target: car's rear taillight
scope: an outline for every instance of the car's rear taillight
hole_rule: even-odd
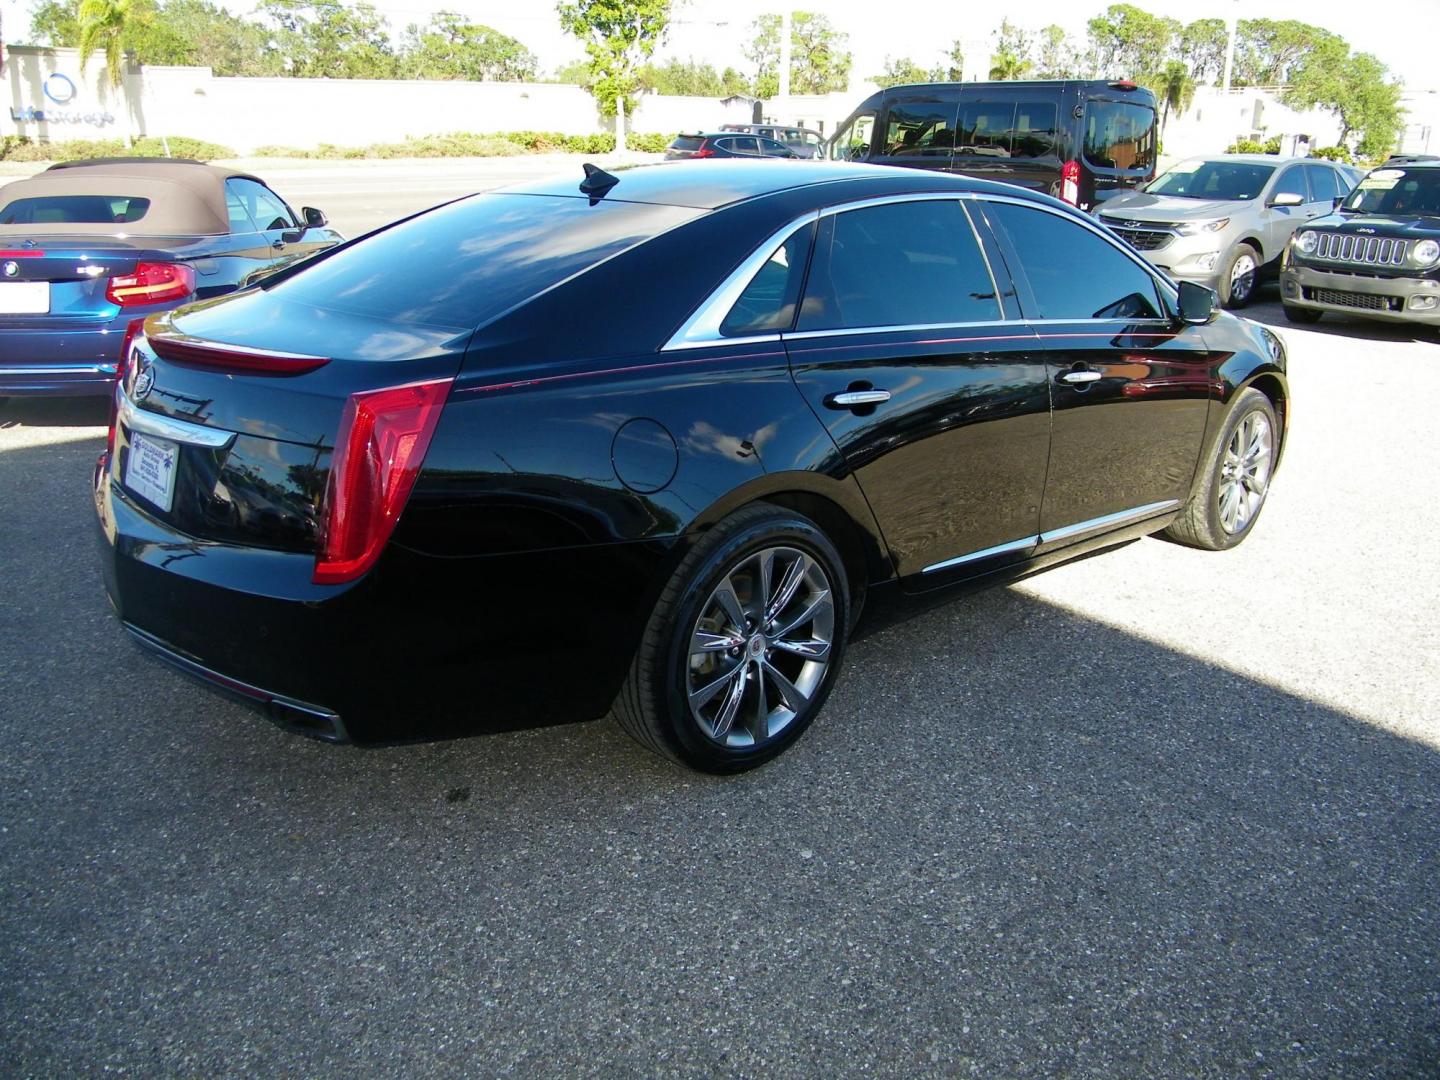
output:
[[[116,387],[111,396],[109,424],[107,439],[106,455],[113,453],[115,443],[118,418],[118,395],[122,392],[130,365],[133,351],[137,338],[142,334],[144,319],[138,318],[130,321],[123,336],[116,374]]]
[[[222,371],[267,375],[297,375],[313,371],[329,363],[329,358],[304,354],[297,354],[210,341],[170,336],[157,336],[149,342],[158,356],[173,363]]]
[[[149,305],[183,299],[195,291],[195,271],[188,265],[172,263],[155,263],[139,262],[131,274],[117,275],[109,280],[106,291],[106,299],[122,307]]]
[[[1066,162],[1062,167],[1060,197],[1065,202],[1075,206],[1079,206],[1080,163],[1073,159]]]
[[[715,156],[715,149],[707,142],[702,143],[698,149],[694,153],[694,157],[701,158],[707,158]]]
[[[316,583],[335,584],[352,581],[375,564],[408,500],[453,380],[449,378],[354,394],[347,400],[333,456],[323,512],[324,537],[312,578]]]

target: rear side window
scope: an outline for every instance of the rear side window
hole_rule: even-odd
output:
[[[127,223],[141,220],[149,209],[150,199],[126,196],[88,195],[66,195],[25,198],[19,199],[0,209],[0,225],[93,223]]]
[[[1001,317],[994,285],[967,216],[957,200],[894,203],[835,214],[827,243],[817,252],[797,327],[800,331],[995,321]]]
[[[725,149],[737,154],[752,156],[758,155],[757,142],[754,137],[739,137],[722,141],[720,145]]]
[[[482,194],[430,211],[313,261],[265,286],[279,297],[317,307],[402,323],[415,323],[461,330],[479,326],[544,290],[620,252],[705,213],[694,208],[604,200],[592,207],[588,199],[516,194]]]
[[[1329,202],[1346,192],[1337,185],[1338,177],[1334,170],[1326,166],[1314,165],[1307,165],[1303,167],[1308,175],[1312,201],[1320,201]]]
[[[783,157],[787,158],[793,156],[793,151],[783,144],[773,139],[759,139],[760,150],[763,156]]]
[[[778,248],[752,279],[721,324],[720,333],[727,337],[788,330],[793,323],[814,228],[810,225],[799,229]]]
[[[957,146],[957,153],[996,157],[1011,157],[1012,132],[1016,107],[1015,103],[977,102],[966,106],[961,126],[960,142]]]
[[[669,148],[684,151],[694,151],[699,150],[705,140],[700,136],[677,136],[671,143]]]
[[[1046,319],[1075,320],[1117,318],[1157,318],[1161,316],[1154,280],[1121,251],[1077,223],[1048,212],[1004,203],[986,203],[985,214],[1009,239],[1013,255],[1017,256],[1039,308],[1034,317]]]
[[[1056,138],[1057,106],[1052,102],[1022,102],[1017,106],[1015,119],[1012,152],[1012,157],[1025,159],[1057,157]]]
[[[1083,153],[1087,163],[1096,168],[1147,171],[1154,167],[1156,157],[1156,130],[1154,110],[1148,107],[1122,102],[1091,100],[1086,107]]]
[[[955,146],[955,125],[957,105],[934,102],[903,102],[893,104],[888,111],[884,154],[888,156],[950,156]]]

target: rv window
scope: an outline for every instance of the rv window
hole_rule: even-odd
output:
[[[1016,107],[1014,103],[981,102],[966,106],[957,153],[973,154],[983,156],[1007,158],[1011,156],[1011,143]]]
[[[950,156],[955,144],[954,125],[957,107],[936,102],[904,102],[892,105],[889,110],[884,152],[888,156]]]
[[[1056,128],[1057,108],[1053,102],[1022,102],[1017,106],[1012,154],[1016,158],[1044,158],[1057,156],[1056,141]]]

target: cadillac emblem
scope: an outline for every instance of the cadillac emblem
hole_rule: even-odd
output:
[[[3,273],[4,277],[11,278],[18,276],[19,270],[19,263],[13,261],[6,261],[0,269]]]
[[[138,363],[137,375],[133,387],[133,400],[140,401],[147,397],[153,387],[154,378],[153,367],[149,358],[142,353]]]

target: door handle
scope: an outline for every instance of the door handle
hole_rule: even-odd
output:
[[[867,406],[871,406],[889,401],[892,395],[888,390],[878,389],[868,390],[853,390],[832,394],[825,398],[825,403],[827,407],[838,409],[850,409]]]
[[[1073,370],[1063,373],[1058,380],[1068,384],[1087,384],[1095,382],[1103,378],[1103,373],[1095,370]]]
[[[273,249],[280,250],[285,247],[285,241],[276,239],[278,240],[273,241],[271,245]]]

